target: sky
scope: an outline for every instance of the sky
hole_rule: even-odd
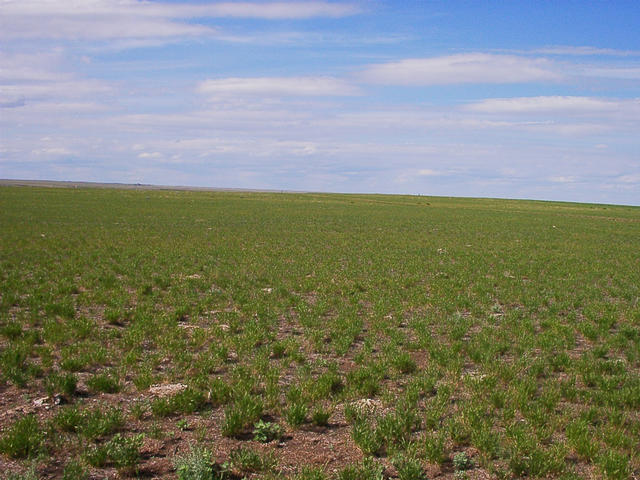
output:
[[[0,0],[0,178],[107,182],[329,192],[358,192],[533,199],[640,205],[640,3],[636,1],[426,1],[280,1]]]

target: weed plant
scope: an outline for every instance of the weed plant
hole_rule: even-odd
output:
[[[179,480],[213,480],[214,476],[214,471],[212,461],[212,455],[210,451],[203,447],[195,446],[191,446],[188,452],[183,455],[174,457],[173,463],[177,476]]]
[[[267,422],[260,420],[254,425],[253,436],[254,440],[262,443],[266,443],[275,440],[279,440],[282,436],[282,428],[277,423]]]

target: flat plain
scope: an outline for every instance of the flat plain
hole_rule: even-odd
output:
[[[122,478],[354,480],[379,479],[640,478],[640,207],[529,201],[404,196],[23,187],[0,187],[0,471],[8,478]]]

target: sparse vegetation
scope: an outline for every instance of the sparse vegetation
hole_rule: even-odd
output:
[[[131,478],[142,468],[155,468],[158,452],[170,444],[177,453],[157,475],[189,479],[243,478],[317,480],[382,479],[393,469],[401,480],[421,480],[438,465],[446,478],[517,477],[625,479],[640,475],[640,270],[638,262],[639,208],[558,203],[389,196],[0,188],[0,376],[6,413],[0,425],[0,462],[10,462],[26,475],[48,462],[47,475],[57,478],[105,477],[109,469]],[[176,387],[160,395],[152,390],[157,387]]]

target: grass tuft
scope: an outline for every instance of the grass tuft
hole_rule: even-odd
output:
[[[45,436],[37,419],[34,415],[28,415],[19,419],[8,428],[0,439],[0,452],[1,452],[13,458],[33,458],[45,452]]]

